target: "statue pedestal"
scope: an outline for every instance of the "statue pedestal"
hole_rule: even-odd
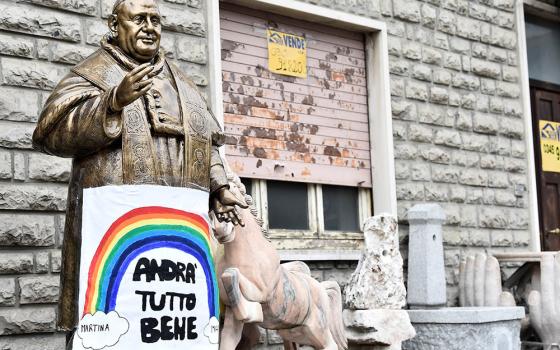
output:
[[[417,204],[408,210],[409,232],[408,271],[408,278],[407,282],[408,288],[407,302],[410,309],[424,309],[441,307],[445,306],[447,301],[443,243],[442,242],[442,225],[445,220],[445,215],[442,207],[437,204]]]
[[[400,350],[402,341],[409,339],[415,335],[415,331],[411,324],[407,310],[373,309],[375,310],[344,310],[343,315],[346,328],[346,333],[350,345],[350,349],[387,350]]]
[[[520,336],[521,320],[525,315],[524,307],[458,307],[450,308],[419,310],[407,310],[411,321],[416,331],[416,337],[403,343],[403,350],[419,350],[423,349],[440,350],[516,350],[520,349]]]

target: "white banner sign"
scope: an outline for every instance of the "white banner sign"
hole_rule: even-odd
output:
[[[208,221],[208,193],[193,189],[146,185],[108,186],[84,190],[83,203],[79,306],[80,318],[73,341],[73,349],[106,349],[163,350],[172,349],[207,350],[218,349],[219,317],[218,289],[211,249],[211,231]]]

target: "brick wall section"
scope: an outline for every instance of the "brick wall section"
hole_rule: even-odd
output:
[[[407,234],[406,212],[413,204],[421,202],[436,202],[443,207],[447,215],[444,231],[445,259],[448,269],[447,274],[449,302],[454,305],[457,301],[458,266],[461,256],[478,251],[527,250],[530,239],[528,228],[529,216],[527,191],[519,197],[513,192],[516,185],[527,185],[525,140],[519,74],[515,20],[515,0],[357,0],[353,1],[305,0],[312,3],[383,20],[388,24],[394,143],[396,167],[398,208],[403,250],[406,256]]]
[[[29,0],[25,1],[3,0],[0,4],[0,348],[15,350],[59,350],[64,348],[64,334],[55,333],[56,307],[59,291],[59,275],[61,264],[61,244],[69,173],[71,164],[70,160],[40,154],[31,149],[31,136],[42,105],[50,91],[72,66],[96,50],[100,39],[106,32],[106,19],[112,8],[113,0]],[[166,30],[162,44],[167,52],[203,89],[207,82],[207,25],[205,5],[202,0],[171,0],[160,4]]]

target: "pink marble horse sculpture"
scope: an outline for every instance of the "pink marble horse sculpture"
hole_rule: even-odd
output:
[[[225,306],[224,321],[220,339],[220,350],[249,349],[258,342],[259,334],[257,326],[277,330],[284,341],[284,349],[297,349],[298,345],[310,345],[316,349],[337,350],[347,349],[347,344],[342,317],[342,307],[340,287],[335,281],[319,282],[312,278],[308,266],[302,262],[293,262],[281,264],[277,252],[264,235],[251,197],[246,194],[244,186],[238,177],[229,172],[230,188],[238,197],[244,197],[250,207],[240,211],[245,226],[220,223],[214,218],[215,234],[217,239],[223,246],[223,250],[217,258],[217,270],[219,278],[220,299]]]

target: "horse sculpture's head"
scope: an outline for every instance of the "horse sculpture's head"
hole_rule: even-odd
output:
[[[262,234],[266,237],[266,233],[262,226],[262,220],[258,216],[258,210],[254,205],[253,198],[249,195],[248,195],[245,187],[240,178],[226,167],[226,173],[229,181],[230,191],[239,198],[243,198],[250,208],[245,209],[237,207],[245,223],[245,227],[237,226],[227,222],[219,222],[213,213],[211,213],[211,220],[213,221],[214,233],[215,237],[221,245],[222,244],[232,242],[236,236],[236,231],[247,234],[249,232],[258,232]]]
[[[231,242],[235,239],[235,225],[230,222],[222,222],[218,221],[216,217],[212,211],[211,218],[213,222],[215,239],[216,238],[220,244],[223,244]],[[227,173],[229,182],[230,190],[236,197],[245,199],[246,195],[246,191],[245,187],[238,177],[231,173]],[[246,210],[238,207],[237,210],[241,211]]]
[[[214,235],[217,241],[221,244],[232,242],[235,238],[235,234],[234,225],[230,222],[220,222],[216,217],[212,211],[210,215],[213,222]]]

